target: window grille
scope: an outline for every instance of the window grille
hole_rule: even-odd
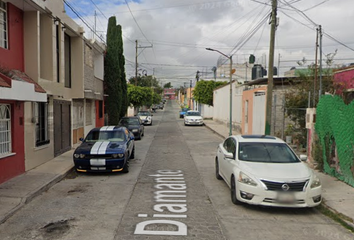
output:
[[[6,3],[0,0],[0,47],[8,49],[8,37],[7,20],[7,7]]]
[[[10,105],[6,104],[0,104],[0,156],[5,155],[11,153],[12,150],[11,145],[11,114]]]

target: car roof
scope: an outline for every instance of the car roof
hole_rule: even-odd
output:
[[[91,131],[125,131],[126,127],[122,126],[102,126],[104,127],[99,127],[91,129]]]
[[[198,112],[199,114],[199,111],[195,110],[189,110],[186,112]]]
[[[127,119],[132,118],[136,118],[141,119],[139,117],[135,116],[126,116],[128,117],[123,117],[120,119]]]
[[[285,142],[281,139],[274,136],[268,135],[259,135],[255,134],[251,135],[243,135],[239,134],[241,135],[235,135],[231,136],[233,137],[239,142],[259,142],[276,143],[283,143]]]

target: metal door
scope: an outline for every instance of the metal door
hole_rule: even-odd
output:
[[[253,102],[253,106],[252,125],[252,134],[262,134],[262,136],[265,132],[265,125],[266,105],[266,97],[265,92],[256,92],[254,93]]]
[[[54,100],[53,102],[54,106],[54,155],[57,156],[71,149],[71,102],[67,101],[58,100]]]

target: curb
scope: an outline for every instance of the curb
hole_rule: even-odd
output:
[[[53,177],[51,180],[44,184],[40,187],[30,192],[27,196],[20,198],[19,204],[12,209],[6,214],[2,217],[0,219],[0,224],[4,223],[5,222],[19,210],[24,206],[30,202],[42,193],[48,190],[54,185],[64,179],[74,168],[74,166],[72,166],[64,171],[64,172]]]
[[[204,122],[204,126],[220,137],[224,139],[225,139],[225,136],[224,136],[213,129],[206,124]]]
[[[325,203],[325,199],[322,199],[322,202],[320,206],[324,207],[325,208],[330,211],[330,212],[334,214],[345,223],[353,229],[354,229],[354,219],[353,219],[350,217],[344,214],[337,211]]]

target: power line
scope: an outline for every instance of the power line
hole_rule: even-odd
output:
[[[66,5],[71,9],[74,14],[78,16],[83,23],[93,32],[94,32],[94,33],[101,41],[105,43],[105,40],[100,37],[102,36],[100,36],[95,32],[93,30],[90,26],[90,25],[86,23],[86,22],[74,8],[65,0],[63,0]]]
[[[184,7],[197,5],[202,4],[214,3],[221,2],[226,2],[230,0],[216,0],[218,1],[213,1],[198,3],[186,4],[171,6],[166,6],[158,7],[147,9],[134,10],[131,12],[139,12],[150,11],[163,9],[170,8],[179,8]],[[127,13],[130,11],[121,11],[119,12],[114,12],[114,14]]]
[[[125,2],[130,12],[132,17],[134,20],[140,31],[147,41],[151,44],[151,43],[145,35],[141,28],[140,27],[140,26],[136,20],[131,10],[127,1],[128,0],[125,0]]]

